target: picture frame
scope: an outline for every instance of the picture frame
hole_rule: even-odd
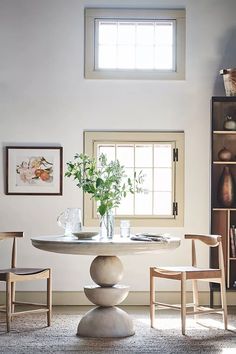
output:
[[[62,178],[63,148],[59,146],[6,146],[6,195],[62,195]]]

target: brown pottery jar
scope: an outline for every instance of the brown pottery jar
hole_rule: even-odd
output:
[[[220,161],[230,161],[232,158],[232,154],[229,150],[224,147],[224,148],[219,151],[218,153],[218,157]]]
[[[234,201],[235,193],[235,186],[233,177],[228,166],[225,166],[219,180],[217,197],[220,204],[220,206],[224,207],[229,208],[233,205]]]

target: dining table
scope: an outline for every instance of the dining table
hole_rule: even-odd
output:
[[[90,267],[90,275],[95,284],[84,287],[84,292],[87,297],[96,307],[87,312],[81,319],[78,325],[77,332],[78,336],[85,337],[112,338],[127,337],[135,334],[133,321],[127,312],[117,306],[128,296],[129,290],[129,286],[120,284],[124,272],[124,268],[120,256],[148,254],[158,254],[164,252],[168,252],[177,248],[180,244],[180,238],[172,236],[158,241],[133,239],[132,238],[121,238],[120,235],[116,235],[111,239],[100,239],[99,235],[86,239],[80,239],[74,236],[54,235],[46,235],[31,238],[32,245],[37,248],[44,251],[67,254],[91,256],[95,256]],[[134,267],[141,267],[141,263],[135,260]]]

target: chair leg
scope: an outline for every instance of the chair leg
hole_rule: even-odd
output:
[[[12,302],[11,307],[11,312],[14,313],[15,309],[15,304],[13,303],[15,300],[15,282],[12,282],[11,285],[11,304]]]
[[[154,327],[155,317],[155,303],[154,305],[155,299],[155,279],[153,275],[152,274],[152,269],[150,269],[150,315],[151,325],[152,329]]]
[[[11,291],[11,283],[9,279],[7,279],[6,284],[6,316],[7,332],[10,332],[11,322],[11,310],[12,306]]]
[[[193,297],[194,307],[194,311],[197,311],[197,307],[199,306],[199,300],[198,291],[198,287],[197,280],[192,280],[193,292]],[[194,315],[195,322],[197,319],[197,315]]]
[[[49,326],[51,325],[52,309],[52,283],[51,272],[51,268],[49,271],[49,278],[47,278],[47,306],[48,310],[47,315],[47,326]]]
[[[184,271],[181,275],[181,318],[182,330],[182,334],[185,335],[186,321],[186,274]]]
[[[220,285],[221,289],[221,300],[223,311],[223,317],[224,327],[226,331],[228,326],[227,311],[227,306],[226,293],[226,289],[225,282],[226,281],[222,280]]]

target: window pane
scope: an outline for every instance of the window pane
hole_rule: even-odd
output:
[[[125,168],[125,176],[122,181],[122,185],[123,183],[127,184],[127,181],[129,177],[132,183],[133,186],[134,184],[134,168]]]
[[[135,196],[135,215],[151,215],[152,213],[152,193],[136,193]]]
[[[117,145],[117,159],[119,160],[120,164],[125,166],[126,167],[134,167],[134,146],[132,145]]]
[[[154,214],[157,215],[172,215],[172,203],[171,192],[155,192],[154,195]]]
[[[117,68],[124,69],[133,69],[135,66],[135,46],[128,46],[122,45],[124,46],[118,46],[117,49]]]
[[[142,144],[138,145],[135,145],[135,166],[138,167],[142,168],[143,167],[152,167],[152,146],[151,144],[149,145]]]
[[[137,45],[153,45],[154,39],[154,23],[139,23],[137,24],[136,35],[136,41]]]
[[[122,199],[121,203],[117,209],[116,210],[116,215],[133,215],[134,213],[134,195],[129,193],[126,197]]]
[[[155,68],[157,69],[170,70],[174,69],[173,66],[173,47],[161,45],[160,46],[156,46],[155,53]]]
[[[154,47],[152,46],[137,46],[136,49],[136,68],[139,69],[153,69],[154,67]]]
[[[100,156],[102,154],[106,155],[106,156],[109,162],[110,161],[114,161],[115,159],[115,145],[98,145],[98,156]]]
[[[156,23],[155,30],[155,43],[159,45],[167,45],[172,46],[173,44],[173,24],[169,23],[159,23],[161,24]]]
[[[131,21],[120,21],[116,20],[112,21],[107,20],[99,21],[98,50],[98,68],[105,69],[130,69],[151,70],[155,69],[162,70],[174,70],[173,65],[174,61],[173,56],[173,23],[165,21],[147,21],[143,22]]]
[[[99,68],[103,69],[108,68],[113,69],[111,68],[116,68],[116,61],[117,55],[116,46],[100,45],[99,46],[98,65]]]
[[[99,22],[99,41],[98,39],[99,44],[112,45],[116,45],[117,39],[117,24],[114,22],[108,23],[110,22]]]
[[[134,46],[135,44],[135,31],[136,27],[135,23],[124,23],[120,22],[118,28],[118,45],[129,45]]]
[[[141,188],[146,191],[152,192],[153,188],[153,169],[151,168],[139,168],[141,169],[136,169],[136,175],[138,176],[140,171],[141,171],[144,177],[144,182],[142,184]]]
[[[170,168],[155,168],[154,171],[154,190],[157,191],[171,191],[172,189],[172,172]]]
[[[128,179],[129,178],[130,178],[133,184],[134,178],[134,168],[125,168],[125,173]]]
[[[171,167],[172,163],[172,148],[171,144],[155,144],[154,147],[154,166],[157,167]]]

